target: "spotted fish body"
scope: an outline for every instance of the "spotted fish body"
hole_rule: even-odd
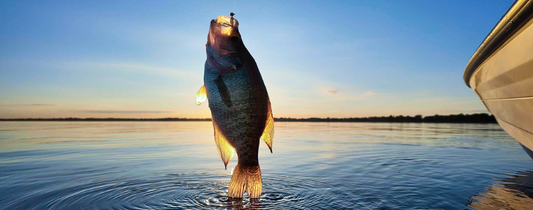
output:
[[[221,16],[211,22],[210,29],[206,46],[207,59],[204,72],[204,85],[200,90],[197,96],[205,92],[208,100],[212,115],[215,137],[219,152],[225,165],[232,157],[235,150],[238,156],[238,163],[233,173],[228,192],[229,197],[241,198],[245,190],[251,198],[260,198],[262,188],[261,173],[258,158],[258,151],[260,139],[264,139],[270,149],[272,145],[273,129],[273,120],[267,91],[255,61],[242,42],[238,29],[238,22],[233,17]]]
[[[239,164],[250,165],[258,165],[258,158],[257,156],[260,138],[263,132],[267,118],[268,108],[268,96],[267,92],[255,63],[252,58],[251,62],[243,65],[240,70],[234,73],[224,75],[220,75],[215,71],[206,63],[204,75],[204,82],[206,86],[208,98],[213,120],[218,126],[221,132],[229,142],[236,149],[239,159]],[[222,92],[230,93],[226,96]]]

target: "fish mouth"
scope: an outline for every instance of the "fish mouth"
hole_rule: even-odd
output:
[[[233,32],[237,29],[239,24],[237,20],[235,18],[228,16],[220,16],[211,21],[211,25],[212,29],[214,27],[219,28],[221,34],[229,36],[233,35]]]
[[[220,56],[221,55],[225,55],[237,53],[242,46],[242,42],[238,27],[239,25],[238,21],[234,18],[229,16],[220,16],[211,21],[210,28],[208,35],[208,40],[206,44],[207,47]]]

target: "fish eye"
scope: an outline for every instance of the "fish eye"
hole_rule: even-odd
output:
[[[239,37],[235,36],[231,36],[230,41],[234,43],[238,41],[239,41]]]

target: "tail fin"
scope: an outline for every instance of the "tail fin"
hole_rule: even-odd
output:
[[[255,199],[260,197],[262,192],[262,182],[260,166],[259,165],[255,166],[241,166],[237,164],[233,171],[233,174],[230,183],[228,192],[228,196],[232,198],[242,198],[245,191],[247,192],[250,198]]]

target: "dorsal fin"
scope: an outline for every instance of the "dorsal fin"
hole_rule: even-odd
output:
[[[271,108],[270,101],[268,101],[268,115],[264,130],[262,134],[261,139],[267,144],[272,154],[272,149],[274,134],[274,120]]]
[[[215,140],[217,146],[217,150],[223,161],[226,169],[227,169],[227,165],[228,163],[232,158],[235,152],[235,148],[230,144],[229,143],[224,136],[220,131],[217,124],[216,123],[213,119],[213,123]]]

